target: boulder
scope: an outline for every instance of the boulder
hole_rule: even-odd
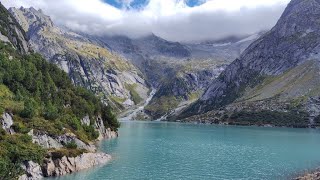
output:
[[[2,125],[2,128],[8,132],[8,133],[13,134],[14,132],[14,131],[11,127],[13,124],[13,120],[12,115],[8,114],[10,113],[5,113],[1,116],[3,117],[0,117],[0,121]]]

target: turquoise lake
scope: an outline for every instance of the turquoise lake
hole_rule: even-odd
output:
[[[241,179],[248,180],[261,179],[265,180],[284,179],[289,179],[300,173],[320,167],[320,131],[312,129],[268,128],[252,127],[218,126],[173,123],[132,122],[122,123],[118,139],[103,141],[100,146],[101,151],[111,154],[113,157],[113,161],[106,165],[57,179],[62,180],[103,180],[107,179],[122,180],[136,180],[185,179],[193,180],[198,179],[204,180],[209,179]]]

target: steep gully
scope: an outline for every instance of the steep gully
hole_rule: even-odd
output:
[[[137,107],[137,108],[129,110],[125,112],[121,115],[120,116],[119,121],[128,121],[135,120],[134,118],[136,117],[138,113],[144,110],[144,109],[150,102],[156,93],[158,91],[154,88],[152,88],[152,90],[149,95],[149,96],[145,101],[143,105]]]

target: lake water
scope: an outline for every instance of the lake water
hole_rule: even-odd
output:
[[[187,179],[194,180],[199,179],[203,180],[210,179],[246,179],[244,180],[257,179],[271,180],[278,179],[289,179],[297,174],[320,166],[320,130],[304,129],[270,128],[201,125],[172,123],[132,122],[122,123],[119,138],[102,142],[100,147],[102,151],[109,153],[113,156],[112,162],[104,166],[60,178],[58,180],[69,180],[73,179],[82,180],[98,180],[111,179],[118,180],[135,179],[139,180],[150,179],[154,180],[167,179]]]

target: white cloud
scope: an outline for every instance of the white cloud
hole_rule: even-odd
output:
[[[2,0],[2,3],[7,7],[13,6],[18,7],[22,6],[27,7],[31,6],[43,9],[45,13],[51,16],[56,23],[63,25],[75,30],[82,31],[93,34],[122,35],[127,35],[131,37],[137,37],[152,33],[154,33],[166,39],[174,41],[195,41],[211,39],[218,39],[232,35],[240,35],[249,34],[271,28],[276,22],[290,0],[204,0],[202,5],[194,7],[190,7],[186,5],[185,0],[149,0],[149,3],[143,8],[139,10],[129,9],[128,8],[118,9],[99,0]],[[124,6],[129,7],[133,0],[123,0]]]

